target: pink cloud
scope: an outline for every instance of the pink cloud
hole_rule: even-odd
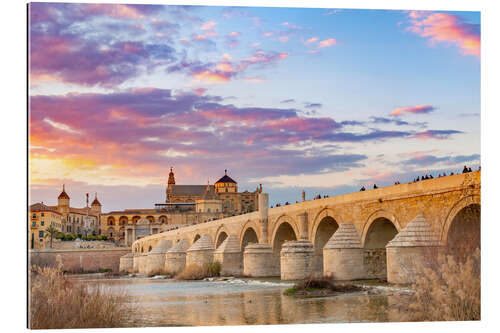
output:
[[[430,105],[416,105],[418,106],[400,108],[393,110],[390,114],[390,115],[395,116],[399,116],[405,114],[424,114],[429,113],[435,110],[436,110],[436,108]]]
[[[241,35],[241,34],[240,32],[236,32],[234,31],[228,34],[228,35],[232,37],[237,37]]]
[[[83,7],[86,12],[94,14],[104,14],[114,18],[135,19],[141,19],[145,17],[140,11],[133,7],[128,5],[122,4],[88,4]]]
[[[193,93],[194,91],[196,95],[201,96],[208,90],[205,88],[195,88],[197,89],[193,89]]]
[[[314,43],[318,41],[318,37],[312,37],[310,38],[304,42],[306,43],[304,44],[308,45]]]
[[[450,43],[455,45],[459,48],[461,53],[465,55],[469,55],[480,56],[480,31],[479,24],[473,24],[467,23],[461,18],[455,15],[444,13],[423,12],[419,11],[412,11],[409,15],[410,26],[406,29],[422,37],[428,38],[432,44],[439,43]]]
[[[223,58],[228,61],[232,60],[232,58],[229,54],[225,53],[223,55],[222,53],[222,58]]]
[[[215,30],[215,25],[216,27],[217,23],[213,21],[207,21],[202,25],[201,30],[203,30],[204,31],[206,35],[214,37],[218,35],[217,34]]]
[[[318,48],[322,48],[329,47],[336,44],[337,43],[336,39],[332,38],[331,38],[324,40],[319,43]]]

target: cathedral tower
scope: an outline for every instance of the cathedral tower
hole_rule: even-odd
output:
[[[172,194],[172,186],[175,185],[175,177],[173,171],[173,167],[171,167],[170,170],[167,187],[166,192],[166,203],[167,203],[171,202]]]

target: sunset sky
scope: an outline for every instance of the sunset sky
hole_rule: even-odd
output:
[[[300,192],[305,189],[309,199],[318,193],[333,195],[356,191],[363,185],[370,187],[391,185],[396,181],[407,182],[425,173],[458,172],[466,164],[476,170],[480,163],[480,16],[478,12],[450,12],[277,8],[70,4],[32,3],[29,14],[30,135],[30,201],[54,204],[64,182],[73,206],[84,206],[85,192],[97,192],[104,212],[128,208],[153,208],[155,203],[164,202],[169,169],[173,166],[178,184],[211,184],[224,174],[224,168],[239,184],[240,190],[254,190],[261,183],[270,196],[270,203],[300,200]]]

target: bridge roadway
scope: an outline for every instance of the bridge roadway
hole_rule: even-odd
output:
[[[175,248],[185,253],[185,264],[195,263],[202,264],[215,258],[223,263],[223,272],[259,276],[279,276],[283,279],[294,279],[313,274],[331,274],[338,279],[369,278],[388,278],[394,282],[408,282],[418,273],[415,258],[422,257],[422,249],[434,248],[439,249],[461,238],[479,234],[481,184],[480,171],[403,184],[308,201],[268,209],[268,194],[260,194],[259,211],[186,227],[148,236],[132,243],[132,252],[123,263],[124,270],[140,270],[149,272],[168,270],[168,250]],[[160,263],[146,265],[148,254],[162,253]],[[150,265],[163,265],[161,269]]]

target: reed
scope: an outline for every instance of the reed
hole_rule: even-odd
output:
[[[62,268],[47,268],[33,267],[30,272],[29,319],[29,326],[33,329],[58,329],[81,328],[107,328],[124,326],[124,321],[128,308],[125,294],[112,294],[99,286],[91,287],[72,281],[63,273]]]

